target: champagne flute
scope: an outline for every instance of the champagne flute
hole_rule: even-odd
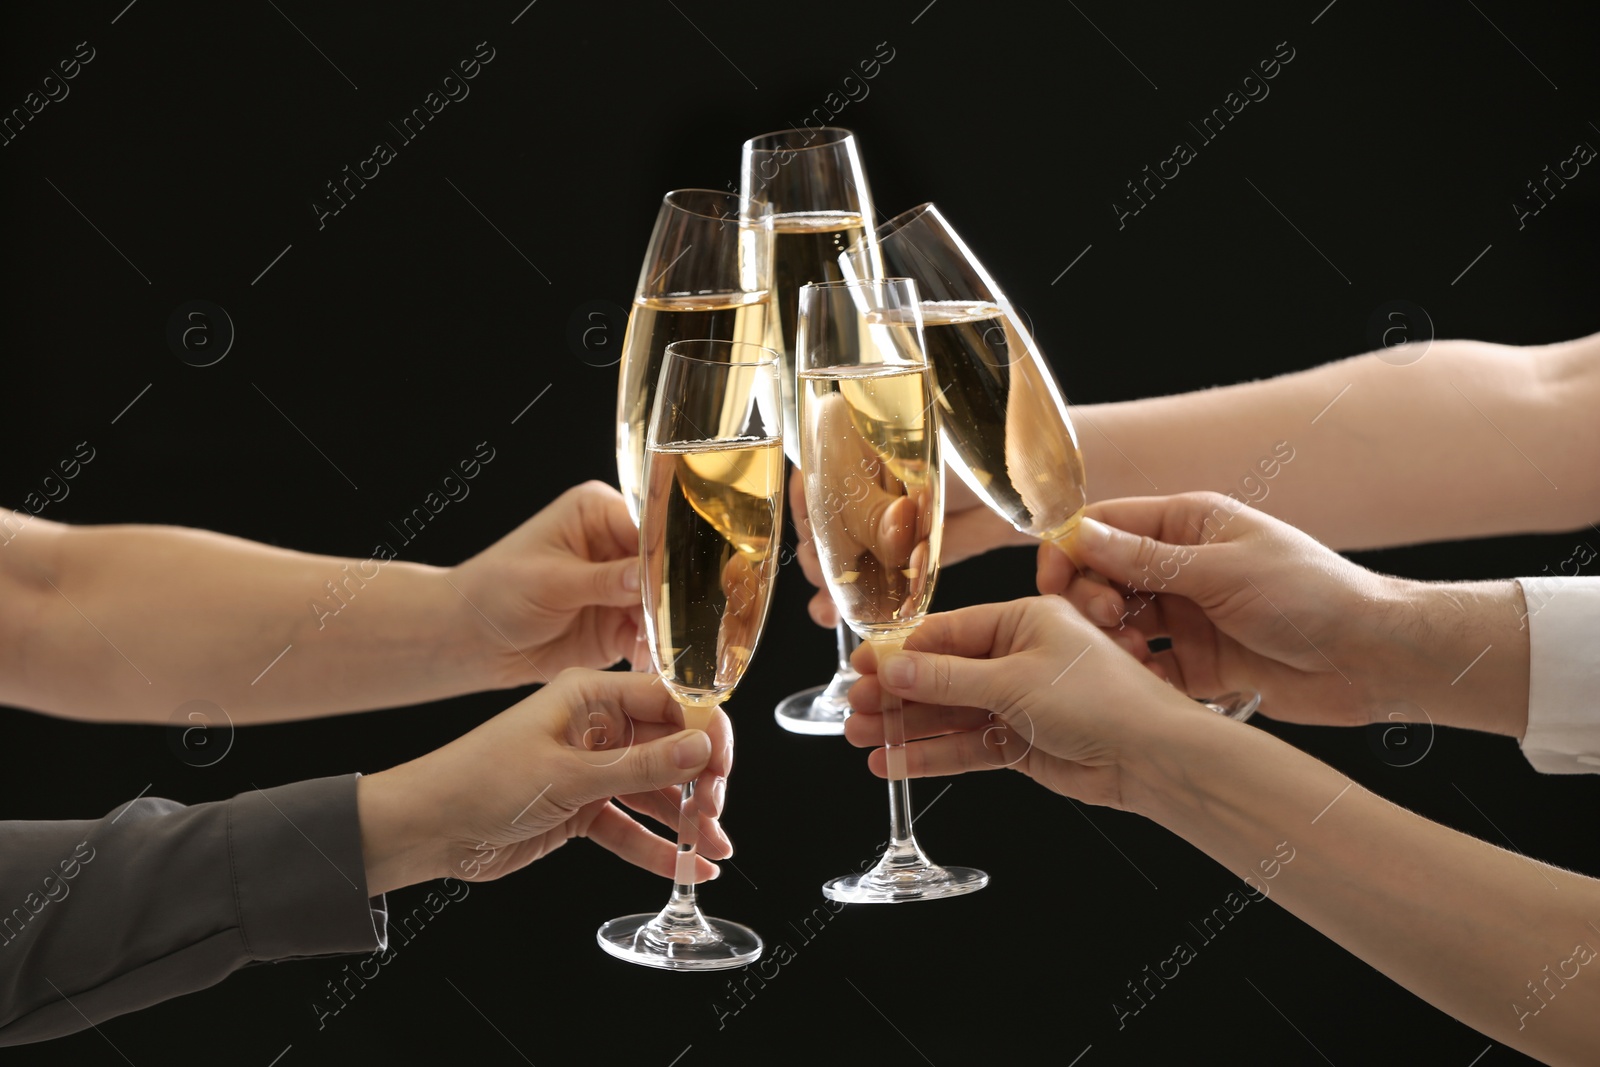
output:
[[[717,339],[766,345],[770,323],[770,232],[763,226],[759,205],[741,215],[741,198],[731,193],[700,189],[682,189],[665,194],[640,273],[626,331],[620,364],[617,406],[617,455],[619,484],[634,522],[639,523],[646,434],[664,351],[671,342],[688,339]]]
[[[801,289],[797,355],[802,478],[820,561],[829,590],[845,621],[882,658],[900,649],[924,617],[935,586],[943,519],[943,479],[931,376],[924,356],[921,309],[914,283],[907,279],[868,279],[806,285]],[[885,692],[882,699],[888,768],[891,830],[889,848],[873,870],[828,881],[823,894],[841,902],[895,903],[959,895],[983,888],[989,876],[971,868],[936,866],[913,838],[901,700]]]
[[[877,227],[878,242],[853,248],[845,257],[845,270],[874,278],[881,270],[915,279],[921,298],[927,356],[936,378],[947,462],[988,506],[1020,531],[1068,551],[1086,504],[1084,465],[1064,398],[1050,367],[1009,301],[935,206],[927,202]],[[1250,690],[1200,701],[1212,710],[1242,721],[1255,712],[1261,696]]]
[[[784,473],[779,365],[775,352],[756,345],[718,340],[692,340],[667,345],[653,404],[644,464],[640,545],[644,621],[656,670],[683,712],[686,727],[704,729],[740,680],[758,643],[768,610],[781,542]],[[744,966],[761,956],[762,939],[748,927],[703,915],[697,904],[694,877],[699,807],[692,782],[682,785],[677,866],[669,904],[660,912],[630,915],[606,922],[596,934],[606,952],[633,963],[671,970],[708,970]]]
[[[783,354],[786,446],[790,459],[799,464],[798,437],[795,432],[795,351],[800,287],[807,283],[842,279],[839,255],[854,243],[862,247],[859,263],[870,267],[874,242],[872,203],[856,140],[848,129],[826,127],[776,131],[744,142],[741,169],[742,215],[748,227],[762,223],[772,232],[772,312],[777,324],[771,344]],[[778,704],[774,714],[780,726],[795,733],[840,735],[849,709],[847,691],[859,677],[849,662],[857,642],[842,620],[836,626],[837,666],[831,682],[793,694]]]

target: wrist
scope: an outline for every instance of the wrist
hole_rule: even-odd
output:
[[[521,680],[506,676],[506,656],[512,652],[504,637],[496,632],[483,613],[484,601],[458,566],[449,568],[416,565],[416,590],[411,602],[412,615],[440,675],[453,680],[453,691],[464,693],[507,688],[521,684]]]
[[[1526,728],[1529,667],[1529,648],[1522,591],[1515,580],[1468,583],[1431,583],[1390,579],[1385,589],[1384,624],[1359,654],[1375,665],[1374,703],[1408,703],[1422,709],[1433,722],[1521,737]]]
[[[368,890],[372,897],[405,886],[438,878],[447,873],[442,834],[432,825],[431,816],[435,807],[413,781],[409,763],[386,771],[360,777],[357,782],[357,801]]]
[[[1169,697],[1163,693],[1153,708],[1128,716],[1127,732],[1117,745],[1122,808],[1165,825],[1167,813],[1175,806],[1183,806],[1198,787],[1198,776],[1217,763],[1218,752],[1237,739],[1236,732],[1243,725],[1198,707],[1196,703],[1173,689]]]
[[[1206,712],[1184,696],[1181,705],[1163,701],[1158,709],[1134,715],[1118,761],[1118,778],[1122,784],[1122,806],[1127,810],[1170,828],[1173,812],[1195,806],[1195,797],[1204,791],[1206,774],[1219,773],[1230,747],[1256,731],[1214,713]]]

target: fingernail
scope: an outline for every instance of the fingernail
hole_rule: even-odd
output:
[[[1097,598],[1090,603],[1088,613],[1092,621],[1103,627],[1110,627],[1116,625],[1121,618],[1120,613],[1108,599]]]
[[[703,765],[711,756],[711,742],[709,736],[703,731],[695,730],[690,732],[673,746],[673,760],[678,769],[687,769]]]
[[[712,788],[713,814],[717,816],[721,815],[724,809],[726,786],[726,778],[722,776],[715,776]]]
[[[641,577],[639,567],[631,567],[623,573],[623,586],[625,590],[632,592],[636,592],[640,590],[641,586]]]
[[[720,878],[722,873],[722,870],[720,866],[714,866],[714,870],[709,880],[716,880]]]
[[[883,683],[891,687],[903,688],[911,685],[915,677],[915,665],[909,656],[902,654],[895,654],[886,658],[880,665],[880,677]]]

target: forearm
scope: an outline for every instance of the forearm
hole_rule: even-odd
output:
[[[1412,992],[1497,1040],[1552,1063],[1575,1063],[1592,1054],[1595,1016],[1600,1010],[1600,932],[1589,921],[1600,914],[1600,882],[1509,853],[1406,812],[1356,786],[1336,771],[1259,731],[1176,707],[1147,735],[1125,776],[1124,802],[1189,841],[1284,907]]]
[[[36,522],[2,550],[9,554],[0,572],[7,594],[0,608],[14,637],[0,653],[0,701],[85,720],[165,722],[182,703],[200,698],[221,706],[235,724],[298,718],[428,701],[483,687],[489,682],[466,636],[477,632],[463,614],[470,610],[437,569],[398,561],[357,560],[298,553],[204,531],[152,526],[70,527]]]
[[[1592,414],[1600,395],[1600,335],[1561,344],[1517,347],[1461,340],[1437,341],[1417,363],[1395,367],[1370,354],[1279,377],[1187,394],[1073,409],[1093,500],[1209,489],[1233,494],[1338,548],[1348,549],[1529,531],[1574,529],[1600,517],[1600,423]]]
[[[249,962],[373,950],[383,947],[382,911],[372,907],[365,881],[354,779],[343,777],[302,782],[190,807],[148,796],[120,806],[96,821],[0,823],[5,863],[0,876],[0,1009],[0,1046],[49,1039],[213,984]]]

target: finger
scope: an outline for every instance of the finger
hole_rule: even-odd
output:
[[[950,707],[909,703],[904,706],[903,719],[906,738],[917,739],[986,728],[992,723],[994,713],[971,707]],[[884,717],[876,711],[857,711],[846,719],[845,738],[857,747],[877,747],[885,744]]]
[[[705,769],[695,780],[697,795],[713,815],[720,815],[726,789],[727,779],[731,772],[734,756],[733,728],[731,719],[722,706],[718,706],[714,711],[707,730],[713,746],[713,755]]]
[[[612,755],[570,750],[586,763],[585,773],[573,792],[583,799],[595,799],[662,788],[691,780],[704,771],[713,754],[711,739],[705,731],[684,730],[662,739],[630,745],[620,759]],[[611,762],[599,762],[607,757]]]
[[[1136,631],[1130,630],[1108,630],[1104,632],[1125,652],[1140,662],[1146,662],[1150,657],[1149,644],[1147,639]]]
[[[557,566],[549,567],[540,573],[541,594],[549,603],[571,609],[595,606],[630,608],[640,603],[640,562],[636,551],[626,558],[601,562],[589,562],[575,556],[564,560]]]
[[[587,837],[628,862],[666,878],[676,877],[678,854],[677,845],[651,832],[611,803],[606,803],[588,828]],[[720,868],[702,856],[696,856],[695,870],[697,882],[715,879],[720,876]]]
[[[681,728],[684,722],[681,710],[656,675],[579,669],[569,669],[560,673],[552,684],[576,720],[593,719],[584,712],[606,715],[609,720],[621,725],[626,717],[642,723],[661,723]]]
[[[1065,592],[1080,573],[1063,546],[1052,542],[1040,542],[1037,553],[1036,586],[1039,592],[1046,595],[1059,595]]]
[[[904,651],[885,656],[879,664],[876,677],[882,688],[903,698],[932,704],[986,706],[993,700],[997,670],[1001,669],[996,661],[914,651]]]
[[[665,737],[652,737],[652,725],[680,725],[684,720],[683,712],[655,677],[632,673],[571,670],[563,672],[556,680],[568,709],[569,731],[579,730],[581,736],[568,751],[582,769],[572,795],[581,801],[660,788],[693,779],[706,770],[725,747],[721,739],[731,727],[725,716],[712,715],[707,729],[718,735],[716,743],[707,731],[680,729]],[[627,746],[619,759],[616,750],[619,745]]]
[[[883,459],[863,436],[843,398],[836,395],[813,405],[811,418],[828,476],[825,483],[820,470],[803,479],[815,496],[807,501],[807,519],[811,532],[824,527],[834,529],[833,539],[840,545],[848,543],[867,548],[879,543],[878,533],[885,519],[884,512],[904,495],[886,491],[881,484],[887,475]]]
[[[797,538],[795,554],[808,581],[819,588],[823,587],[824,581],[814,538],[813,529],[804,490],[804,483],[800,469],[793,467],[789,484],[789,497],[791,508],[791,515]]]
[[[908,776],[913,778],[959,774],[971,771],[997,770],[1007,766],[1016,759],[1015,754],[991,747],[985,741],[987,731],[968,731],[909,743],[904,748]],[[880,748],[869,754],[868,765],[873,774],[884,778],[888,777],[887,755],[884,749]]]
[[[634,613],[624,610],[613,610],[605,613],[597,625],[607,634],[603,642],[603,656],[608,666],[630,656],[636,647],[641,637]]]
[[[1059,593],[1090,621],[1103,628],[1114,628],[1120,626],[1129,607],[1122,594],[1096,575],[1078,575]],[[1062,552],[1052,547],[1051,551],[1058,556],[1065,556]]]
[[[831,628],[837,625],[839,618],[837,607],[826,589],[819,589],[808,603],[808,612],[812,620],[818,625],[825,628]]]
[[[617,762],[627,750],[637,745],[658,743],[664,739],[679,735],[685,729],[680,723],[655,723],[625,718],[612,711],[592,710],[586,713],[586,725],[574,746],[595,756],[592,765],[607,765]],[[725,777],[730,773],[733,756],[732,721],[719,709],[707,725],[706,733],[710,736],[714,754],[696,780],[697,788],[711,789],[715,778]]]
[[[1166,608],[1181,601],[1192,604],[1181,597],[1157,596],[1137,592],[1124,600],[1121,614],[1112,625],[1102,628],[1111,635],[1135,633],[1146,640],[1170,636],[1170,626],[1166,614]]]
[[[1198,596],[1210,585],[1196,573],[1205,570],[1192,565],[1199,554],[1212,552],[1212,545],[1195,546],[1168,543],[1146,534],[1135,534],[1086,516],[1079,523],[1070,545],[1079,566],[1092,568],[1113,581],[1126,584],[1136,591],[1177,593],[1181,595]]]
[[[589,798],[632,792],[643,788],[675,784],[695,777],[707,796],[721,796],[733,761],[733,731],[731,719],[718,707],[704,724],[712,754],[695,768],[673,765],[677,756],[671,746],[699,730],[684,731],[685,714],[655,674],[571,670],[561,673],[554,684],[560,687],[568,713],[567,733],[575,755],[591,768],[605,768],[607,776],[587,778],[580,791]],[[649,775],[651,780],[615,778],[611,771],[627,763],[627,773]]]
[[[796,557],[807,580],[819,589],[826,590],[825,580],[822,570],[814,539],[807,535],[796,546]]]
[[[636,635],[636,640],[627,656],[631,670],[638,673],[650,674],[655,671],[653,657],[647,634],[641,628]]]
[[[1175,545],[1196,545],[1229,540],[1251,527],[1261,515],[1237,499],[1213,492],[1193,492],[1164,497],[1133,497],[1099,502],[1087,508],[1087,516],[1115,528]]]
[[[712,730],[710,732],[713,742],[719,748],[719,754],[713,759],[707,770],[725,778],[731,773],[735,754],[732,722],[725,709],[719,706],[713,718]]]
[[[609,607],[630,608],[640,603],[641,575],[641,566],[637,552],[627,558],[594,565],[575,565],[573,569],[592,583],[593,595],[592,603]]]
[[[983,604],[928,616],[905,644],[908,651],[935,652],[968,657],[986,657],[991,654],[1000,624],[1023,602]],[[863,642],[852,655],[851,664],[862,673],[876,672],[878,668],[876,652],[870,642]]]
[[[804,491],[804,483],[800,467],[796,465],[791,467],[788,489],[792,520],[802,540],[809,539],[811,531],[807,503]]]
[[[919,539],[919,521],[921,514],[917,500],[909,496],[887,497],[878,508],[875,527],[876,537],[865,542],[873,547],[874,554],[887,564],[896,567],[904,567]]]
[[[622,494],[615,488],[605,483],[592,480],[575,487],[567,493],[578,494],[579,511],[584,521],[584,527],[592,553],[591,559],[607,560],[636,557],[638,553],[639,532],[629,513]]]
[[[681,787],[673,786],[648,792],[623,795],[614,799],[630,808],[653,819],[674,833],[678,832],[681,819]],[[732,843],[711,809],[710,798],[702,799],[703,794],[696,794],[695,823],[699,831],[700,850],[711,859],[724,858],[732,854]]]

